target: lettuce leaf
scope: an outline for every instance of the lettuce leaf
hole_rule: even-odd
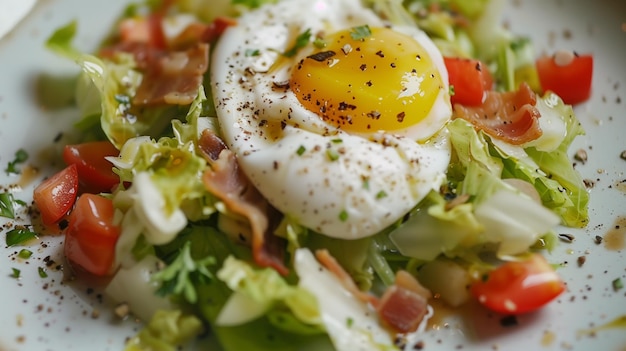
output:
[[[159,310],[153,316],[147,325],[134,337],[129,340],[126,344],[125,351],[144,351],[148,350],[159,351],[177,351],[180,344],[185,344],[202,332],[202,322],[196,317],[192,315],[186,315],[178,310]]]
[[[568,154],[568,150],[575,137],[586,134],[575,115],[571,106],[565,104],[556,94],[548,92],[543,98],[552,108],[564,118],[567,130],[563,140],[557,149],[549,152],[541,151],[536,147],[526,148],[527,153],[539,166],[544,173],[546,178],[551,179],[559,183],[561,187],[548,189],[551,195],[565,190],[563,194],[570,200],[566,203],[553,206],[547,205],[561,217],[565,225],[573,227],[583,227],[589,222],[588,211],[589,196],[581,176],[573,167]]]
[[[224,262],[217,274],[218,278],[225,282],[234,292],[226,303],[217,319],[217,325],[238,325],[255,319],[266,313],[270,322],[281,329],[299,334],[317,334],[323,332],[316,300],[307,290],[291,285],[274,270],[269,268],[255,269],[245,261],[229,256]]]

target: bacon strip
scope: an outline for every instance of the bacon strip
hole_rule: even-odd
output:
[[[162,56],[150,63],[144,75],[141,83],[133,99],[133,105],[147,105],[164,104],[187,105],[193,101],[197,94],[199,88],[203,81],[203,75],[206,71],[208,67],[208,60],[209,44],[201,43],[185,51],[175,51],[166,53]]]
[[[516,92],[507,92],[503,93],[492,91],[487,92],[485,100],[481,106],[473,107],[468,107],[457,104],[454,105],[454,109],[455,117],[464,119],[472,123],[477,129],[482,130],[491,136],[497,138],[514,145],[520,145],[538,138],[543,134],[538,120],[541,116],[536,106],[536,95],[526,83],[522,83]]]
[[[206,130],[202,133],[199,143],[199,147],[211,167],[204,172],[203,181],[205,188],[221,200],[232,211],[248,219],[252,230],[252,251],[256,263],[264,267],[272,267],[282,275],[286,275],[290,272],[284,264],[285,243],[282,239],[273,234],[273,230],[277,226],[280,215],[255,188],[239,167],[234,153],[227,149],[225,144],[212,132]]]

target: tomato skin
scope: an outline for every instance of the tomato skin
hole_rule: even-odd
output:
[[[449,83],[453,88],[454,93],[451,97],[451,102],[454,106],[455,103],[468,106],[477,106],[482,104],[486,91],[491,90],[493,83],[493,78],[485,65],[480,60],[462,58],[444,57],[444,62],[448,72],[449,79]]]
[[[590,97],[593,72],[593,56],[589,55],[574,55],[571,63],[564,65],[558,65],[553,56],[544,56],[536,60],[536,66],[541,86],[544,91],[552,91],[561,97],[566,104],[577,104],[585,101]]]
[[[74,204],[78,193],[78,173],[76,165],[70,165],[44,181],[36,187],[33,193],[33,200],[41,214],[41,220],[44,225],[51,225],[57,222],[67,214]]]
[[[470,289],[471,294],[482,304],[491,310],[504,314],[520,314],[533,311],[543,306],[561,294],[565,289],[565,284],[546,260],[540,254],[532,254],[529,258],[522,261],[513,261],[505,263],[486,275],[485,279],[474,282]]]
[[[109,141],[97,141],[65,146],[63,153],[63,158],[66,164],[70,165],[75,164],[77,168],[79,181],[85,191],[93,193],[108,192],[119,183],[119,177],[112,171],[113,165],[104,158],[107,156],[118,156],[119,152],[115,146]]]
[[[115,210],[111,199],[98,195],[86,193],[80,196],[76,203],[75,209],[71,212],[65,239],[64,249],[65,255],[70,262],[79,266],[91,274],[101,276],[110,275],[115,255],[115,246],[120,234],[120,228],[113,223]]]

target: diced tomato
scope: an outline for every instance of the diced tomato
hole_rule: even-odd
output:
[[[482,304],[493,311],[505,314],[519,314],[528,312],[538,309],[557,297],[566,289],[563,282],[547,261],[540,254],[532,254],[529,258],[522,261],[511,261],[500,266],[486,275],[480,280],[473,283],[470,290],[472,294]]]
[[[119,183],[119,177],[112,171],[113,165],[104,157],[111,156],[118,156],[119,152],[115,146],[109,141],[100,141],[71,145],[66,145],[64,149],[63,156],[64,161],[69,165],[75,164],[77,168],[79,180],[80,184],[84,186],[86,191],[94,193],[106,192],[110,192],[113,187]]]
[[[120,233],[120,228],[113,223],[114,215],[114,207],[111,199],[99,195],[89,194],[82,194],[76,202],[76,206],[69,216],[69,222],[65,239],[64,249],[67,259],[92,274],[102,276],[110,274],[115,254],[115,246]]]
[[[567,54],[556,54],[558,55],[565,55],[565,59],[559,58],[555,55],[551,56],[543,56],[536,61],[536,65],[540,82],[544,91],[552,91],[561,97],[566,104],[577,104],[585,101],[590,97],[593,72],[593,55],[577,55],[573,53],[568,59]]]
[[[493,83],[493,79],[487,68],[481,61],[473,59],[444,57],[444,61],[448,72],[449,79],[449,83],[452,88],[451,103],[453,104],[457,103],[462,105],[471,106],[481,105],[487,91],[491,90]]]
[[[78,174],[76,165],[71,165],[44,181],[35,188],[33,195],[34,202],[40,212],[43,224],[47,225],[51,225],[57,222],[67,214],[74,205],[78,191]]]

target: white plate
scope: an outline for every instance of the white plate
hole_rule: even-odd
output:
[[[553,262],[566,264],[560,271],[569,288],[558,300],[539,312],[517,317],[515,326],[501,327],[499,316],[475,310],[460,317],[450,314],[437,318],[426,333],[416,338],[426,350],[624,350],[626,346],[625,328],[605,328],[590,334],[584,332],[626,316],[626,289],[614,290],[612,281],[619,278],[626,283],[626,261],[624,255],[624,239],[626,235],[626,161],[619,156],[626,148],[626,109],[624,55],[626,51],[626,3],[618,0],[594,1],[512,1],[507,6],[504,20],[514,32],[531,36],[538,54],[561,48],[593,53],[595,58],[593,98],[575,109],[588,134],[578,139],[571,154],[581,147],[589,154],[588,162],[575,165],[584,177],[596,183],[591,190],[590,225],[582,230],[562,229],[562,233],[572,233],[576,239],[571,243],[561,242],[549,258]],[[28,17],[0,42],[0,167],[0,186],[18,185],[11,188],[17,199],[30,202],[33,185],[60,165],[58,154],[63,137],[74,119],[72,111],[55,109],[35,98],[40,75],[60,77],[77,72],[76,67],[45,50],[43,43],[52,30],[72,19],[79,20],[78,48],[92,50],[124,5],[122,0],[89,2],[78,0],[51,0],[39,3]],[[122,350],[125,339],[136,332],[138,325],[135,321],[116,322],[109,312],[106,299],[83,284],[64,280],[63,272],[54,268],[63,263],[60,247],[62,237],[47,235],[29,249],[36,253],[28,260],[17,259],[15,254],[20,248],[4,248],[4,235],[10,227],[24,222],[27,216],[22,210],[21,220],[9,221],[2,219],[0,266],[0,350]],[[30,155],[25,171],[34,166],[41,171],[33,177],[6,175],[3,170],[19,148],[27,150]],[[12,278],[12,267],[21,270],[20,280]],[[47,269],[48,278],[39,278],[39,267]],[[603,244],[595,244],[595,236],[605,237]],[[577,262],[582,255],[587,258],[582,266]],[[61,141],[53,142],[60,135]]]

